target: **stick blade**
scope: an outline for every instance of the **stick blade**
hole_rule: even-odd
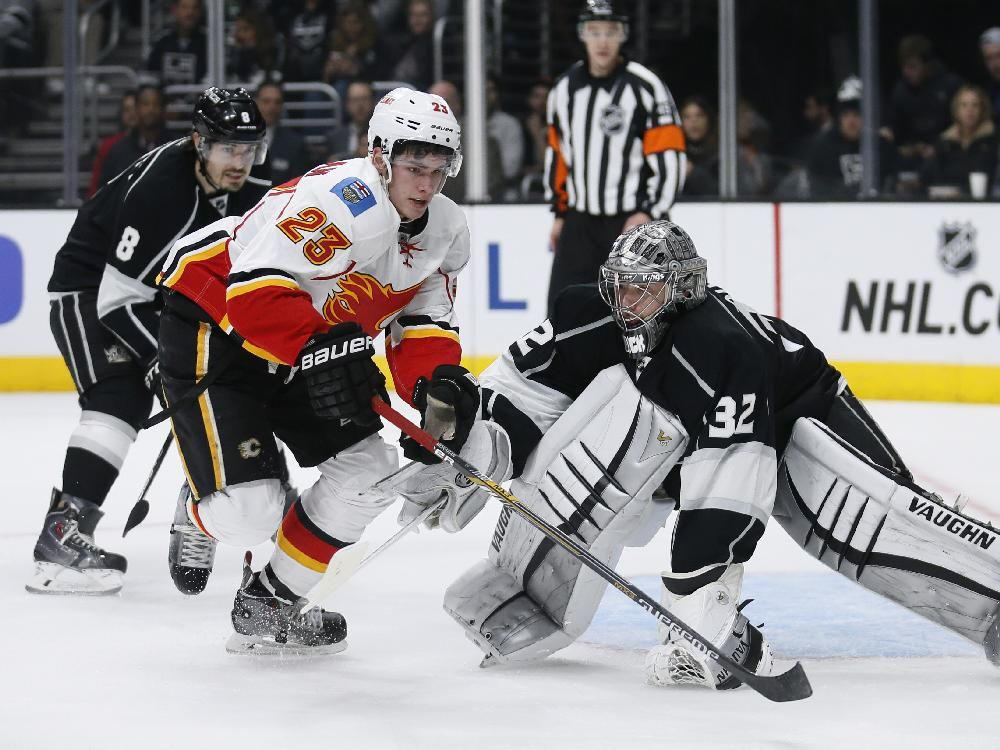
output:
[[[812,695],[812,688],[807,676],[800,662],[796,662],[792,668],[778,675],[768,676],[752,676],[748,678],[740,677],[743,682],[769,700],[776,702],[789,702],[805,699]]]
[[[298,601],[299,611],[304,612],[313,607],[321,605],[324,600],[347,580],[361,565],[367,553],[369,546],[367,542],[358,542],[339,550],[334,554],[322,578],[302,597]]]
[[[150,507],[149,502],[143,498],[136,502],[130,512],[122,534],[123,539],[127,533],[142,523],[148,514]]]

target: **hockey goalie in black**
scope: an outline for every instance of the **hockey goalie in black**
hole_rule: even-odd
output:
[[[241,215],[254,206],[270,186],[270,181],[250,172],[266,155],[265,124],[250,95],[244,89],[231,90],[207,88],[194,107],[192,132],[143,156],[107,184],[81,207],[63,247],[59,250],[48,288],[51,299],[50,327],[78,391],[82,414],[67,447],[61,489],[55,489],[34,553],[36,572],[26,589],[38,593],[113,593],[120,589],[126,563],[124,556],[103,550],[94,543],[94,529],[102,514],[100,509],[145,418],[149,415],[158,385],[157,340],[161,299],[154,281],[174,240],[225,216]]]
[[[996,663],[1000,572],[994,530],[917,486],[896,451],[840,375],[805,335],[780,319],[759,314],[707,283],[707,265],[684,230],[669,221],[655,221],[620,235],[600,272],[600,284],[570,287],[558,298],[553,317],[516,343],[481,376],[483,416],[503,427],[510,444],[514,494],[609,565],[615,566],[624,546],[646,545],[673,509],[677,512],[668,568],[662,575],[664,605],[723,652],[760,675],[774,670],[770,644],[740,610],[743,569],[772,515],[806,551],[841,573],[982,645]],[[486,655],[485,664],[540,658],[569,644],[589,626],[607,583],[505,507],[490,542],[488,556],[448,587],[444,606]],[[663,628],[662,643],[649,652],[645,666],[648,682],[657,685],[693,684],[718,689],[737,687],[739,680]],[[482,507],[484,490],[474,489],[466,516]]]

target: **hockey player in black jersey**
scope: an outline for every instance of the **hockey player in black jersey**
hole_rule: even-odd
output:
[[[722,652],[761,675],[772,671],[771,648],[760,630],[749,623],[739,602],[744,568],[772,515],[805,550],[839,572],[980,644],[996,663],[1000,569],[994,530],[917,486],[896,451],[842,377],[802,332],[774,317],[759,314],[707,283],[707,265],[684,230],[669,221],[641,225],[619,237],[600,272],[600,284],[571,287],[558,298],[553,317],[518,341],[481,376],[483,415],[505,428],[513,448],[513,494],[612,567],[625,546],[646,545],[673,509],[677,512],[668,568],[662,575],[664,605]],[[486,655],[485,664],[540,658],[571,643],[590,624],[606,583],[540,532],[504,508],[485,559],[448,587],[444,606]],[[647,679],[655,685],[694,684],[719,689],[737,687],[740,681],[677,636],[661,629],[662,642],[646,658]]]
[[[246,90],[207,88],[194,107],[192,134],[159,147],[141,158],[107,184],[82,206],[63,246],[58,252],[49,285],[52,331],[77,388],[82,414],[67,447],[61,489],[54,489],[34,555],[36,572],[26,589],[38,593],[113,593],[119,590],[126,565],[124,556],[103,550],[94,543],[94,529],[102,514],[101,507],[145,418],[149,415],[159,380],[157,369],[157,337],[161,299],[154,281],[175,239],[221,218],[247,212],[270,187],[270,181],[250,172],[265,160],[265,123]],[[189,554],[184,561],[191,565],[205,563]]]

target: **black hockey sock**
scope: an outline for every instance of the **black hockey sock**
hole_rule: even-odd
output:
[[[119,473],[114,466],[95,454],[81,448],[69,447],[64,461],[62,491],[71,495],[85,499],[98,505],[102,505]]]
[[[269,563],[268,563],[262,571],[261,582],[279,598],[292,603],[298,599],[298,595],[293,592],[290,588],[281,581]]]

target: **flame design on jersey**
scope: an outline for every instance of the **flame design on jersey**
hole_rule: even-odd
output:
[[[343,322],[352,321],[357,322],[368,334],[373,336],[383,329],[388,320],[401,311],[415,297],[420,284],[397,292],[391,285],[384,285],[371,275],[360,273],[350,273],[338,280],[339,291],[331,293],[323,306],[323,316],[332,325]]]

